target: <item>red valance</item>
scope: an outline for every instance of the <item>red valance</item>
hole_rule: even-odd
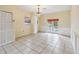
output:
[[[59,19],[48,19],[48,22],[57,21],[59,21]]]

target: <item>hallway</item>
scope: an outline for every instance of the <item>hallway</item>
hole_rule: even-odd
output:
[[[56,34],[48,33],[37,33],[39,34],[34,34],[22,37],[16,39],[16,41],[6,45],[0,47],[0,54],[67,54],[65,53],[70,54],[75,53],[73,51],[73,46],[72,48],[71,42],[69,37],[64,37],[66,36]]]

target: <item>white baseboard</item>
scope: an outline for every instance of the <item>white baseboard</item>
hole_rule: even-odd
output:
[[[0,46],[5,46],[3,45],[9,44],[15,41],[14,39],[13,41],[5,42],[7,43],[0,44]]]

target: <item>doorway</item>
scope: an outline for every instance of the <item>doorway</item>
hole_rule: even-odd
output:
[[[12,18],[13,16],[11,12],[1,11],[0,12],[0,46],[1,46],[14,41],[15,39],[15,37],[13,29],[13,23]]]

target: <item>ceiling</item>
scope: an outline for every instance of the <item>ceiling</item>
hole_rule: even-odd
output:
[[[43,14],[49,13],[53,13],[62,11],[71,10],[71,5],[40,5],[40,12]],[[39,7],[36,5],[20,5],[19,8],[29,11],[36,13],[38,10],[37,8]]]

